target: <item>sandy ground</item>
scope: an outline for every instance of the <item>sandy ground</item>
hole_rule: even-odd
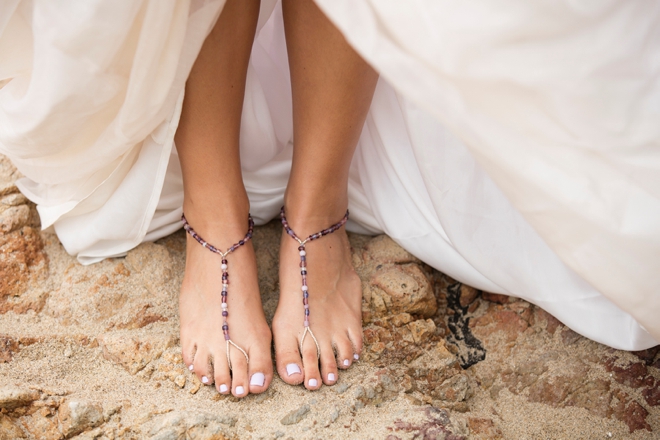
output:
[[[660,438],[660,347],[636,353],[617,351],[579,336],[539,308],[524,301],[477,291],[427,267],[386,237],[351,236],[353,263],[363,282],[364,357],[349,370],[340,372],[338,384],[313,392],[287,385],[276,377],[268,392],[240,400],[219,395],[212,387],[203,386],[184,367],[179,353],[177,299],[185,261],[185,239],[182,230],[155,243],[143,244],[123,257],[84,267],[67,254],[52,231],[40,232],[34,209],[15,189],[16,173],[6,159],[0,158],[0,401],[0,439],[120,438],[195,439],[250,438],[460,439],[465,438],[550,439]],[[278,298],[277,266],[280,226],[277,222],[256,228],[254,237],[263,303],[268,319],[272,318]]]

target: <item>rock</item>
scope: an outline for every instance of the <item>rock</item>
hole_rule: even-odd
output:
[[[392,266],[376,272],[372,278],[370,284],[384,293],[381,297],[386,309],[389,314],[405,313],[421,315],[426,318],[433,316],[437,310],[437,305],[431,284],[417,264],[407,264],[399,266]]]
[[[210,414],[196,412],[172,411],[165,414],[149,417],[145,424],[151,439],[166,440],[192,439],[199,440],[223,440],[235,437],[230,434],[219,419]],[[151,428],[147,427],[151,424]]]
[[[39,268],[46,259],[43,249],[43,242],[39,233],[28,225],[21,229],[8,233],[0,233],[0,313],[5,313],[10,310],[16,313],[24,313],[28,310],[40,311],[46,298],[40,298],[36,302],[32,301],[32,297],[20,297],[27,289],[30,281],[43,272],[33,270]]]
[[[97,339],[99,344],[102,348],[104,358],[121,365],[130,373],[134,375],[141,370],[150,362],[160,357],[164,350],[174,345],[176,340],[172,335],[163,333],[149,333],[139,336],[131,332],[123,331],[102,334]]]
[[[22,439],[26,438],[26,436],[22,429],[16,424],[8,417],[0,413],[0,440],[11,440]]]
[[[502,439],[503,435],[500,429],[496,427],[492,419],[478,418],[469,417],[468,420],[468,426],[470,433],[470,438],[497,439]]]
[[[351,384],[343,382],[332,387],[331,389],[335,391],[337,394],[341,394],[345,392],[351,385]]]
[[[283,425],[290,425],[299,423],[307,414],[310,410],[309,405],[304,405],[299,408],[295,410],[290,412],[279,421]]]
[[[4,195],[0,200],[0,205],[9,206],[16,206],[23,205],[28,203],[28,199],[24,195],[20,193],[13,193],[15,194]],[[0,206],[0,212],[2,209]]]
[[[654,385],[649,387],[642,390],[642,395],[649,406],[660,406],[660,379]]]
[[[473,287],[462,284],[460,290],[460,297],[459,301],[462,307],[466,307],[472,303],[477,297],[479,291]]]
[[[516,340],[529,326],[527,322],[521,318],[519,314],[511,310],[501,309],[496,309],[500,306],[495,306],[495,308],[491,309],[484,315],[470,322],[470,327],[478,338],[485,339],[499,332],[503,332],[507,341],[512,342]]]
[[[396,327],[400,327],[411,322],[413,320],[412,316],[408,313],[399,313],[388,318],[388,322],[392,325]]]
[[[173,379],[173,381],[179,388],[183,388],[184,387],[186,383],[186,379],[184,375],[180,374]]]
[[[579,341],[582,337],[577,333],[570,329],[570,328],[567,327],[562,330],[561,334],[562,342],[566,345],[572,345]]]
[[[617,382],[632,388],[638,388],[644,385],[648,385],[652,384],[653,378],[648,375],[648,370],[645,364],[640,362],[632,363],[625,366],[620,366],[616,364],[617,358],[608,358],[605,362],[606,371],[613,373],[613,377]]]
[[[605,418],[609,418],[612,414],[612,410],[610,405],[612,398],[610,391],[610,382],[602,379],[596,379],[588,381],[568,397],[565,402],[565,406],[573,406],[583,408],[587,410],[594,415]]]
[[[78,399],[70,399],[60,405],[58,416],[61,426],[62,432],[66,438],[80,433],[86,430],[99,426],[104,422],[103,413],[103,408],[99,405],[86,400]]]
[[[614,417],[623,422],[628,426],[630,433],[643,429],[650,431],[652,430],[646,419],[649,414],[648,411],[637,402],[633,400],[624,392],[620,390],[616,390],[613,394],[618,401],[613,406],[613,413]]]
[[[469,383],[467,377],[463,374],[457,374],[444,381],[433,394],[434,397],[440,400],[448,402],[457,402],[466,400]]]
[[[10,206],[0,213],[0,232],[7,233],[17,230],[27,225],[30,219],[30,208],[26,205],[21,205],[17,206]]]
[[[13,355],[20,350],[18,341],[16,339],[4,336],[0,336],[0,363],[8,363],[13,359]]]
[[[420,344],[428,341],[428,338],[434,334],[436,326],[432,319],[425,320],[420,320],[414,321],[408,324],[407,327],[411,332],[413,339],[415,343]]]
[[[30,389],[8,385],[0,388],[0,409],[6,409],[11,410],[20,407],[29,405],[40,398],[39,392]]]

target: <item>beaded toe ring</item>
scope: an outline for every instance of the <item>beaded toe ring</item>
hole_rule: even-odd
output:
[[[232,345],[243,353],[249,364],[249,358],[245,350],[240,347],[231,340],[229,334],[229,328],[227,320],[228,316],[227,296],[228,294],[228,262],[226,258],[228,255],[249,241],[252,237],[254,222],[251,216],[248,213],[248,231],[244,238],[223,252],[207,242],[198,234],[194,230],[189,224],[183,213],[181,219],[184,228],[193,238],[205,248],[214,253],[220,255],[222,259],[221,263],[222,277],[222,309],[223,323],[222,327],[225,341],[226,341],[226,351],[228,364],[231,371],[230,345]]]
[[[320,357],[320,347],[310,327],[309,319],[310,311],[308,302],[309,294],[307,283],[306,249],[305,248],[306,243],[320,238],[336,231],[346,224],[349,216],[349,211],[347,210],[343,218],[337,223],[326,229],[310,235],[306,239],[301,240],[290,227],[286,219],[284,206],[282,207],[280,215],[282,224],[287,234],[297,241],[300,245],[298,248],[301,261],[300,262],[302,285],[304,313],[304,330],[300,342],[300,352],[303,353],[303,342],[308,332],[316,344],[317,352],[317,357]]]

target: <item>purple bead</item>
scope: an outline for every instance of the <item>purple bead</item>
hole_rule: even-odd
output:
[[[227,311],[223,311],[222,314],[222,316],[226,317],[228,316],[228,312]]]
[[[305,250],[305,247],[301,245],[301,246],[298,247],[299,252],[300,251]]]
[[[308,316],[309,316],[309,308],[305,309],[305,315]]]
[[[228,330],[228,325],[223,325],[222,328],[224,330]]]
[[[304,298],[308,298],[309,297],[309,293],[308,292],[304,292],[303,296]]]

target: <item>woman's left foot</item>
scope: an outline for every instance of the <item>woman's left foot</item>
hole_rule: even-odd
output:
[[[320,389],[322,383],[332,385],[338,381],[338,369],[347,369],[359,356],[362,346],[361,303],[361,282],[351,263],[350,245],[344,226],[338,230],[306,244],[307,283],[309,287],[309,327],[318,342],[319,353],[310,332],[305,336],[301,360],[300,341],[303,335],[305,311],[303,304],[299,243],[284,231],[281,239],[280,256],[280,296],[278,306],[272,322],[277,368],[280,377],[286,382],[293,385],[303,383],[308,390]],[[338,222],[341,218],[305,220],[286,216],[291,228],[303,240],[309,235],[325,229]]]

